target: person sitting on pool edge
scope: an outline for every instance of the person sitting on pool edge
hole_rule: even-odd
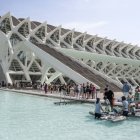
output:
[[[125,116],[128,116],[128,101],[127,101],[125,96],[122,96],[122,100],[123,110],[122,108],[123,114],[121,115]]]
[[[131,114],[131,115],[135,116],[135,113],[136,107],[135,103],[131,103],[129,106],[129,111]]]
[[[104,111],[102,107],[100,102],[100,98],[98,98],[96,99],[95,108],[95,119],[98,118],[98,120],[101,116],[101,110]]]

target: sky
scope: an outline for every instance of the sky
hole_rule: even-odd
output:
[[[47,23],[57,26],[62,25],[63,28],[74,29],[83,33],[87,31],[87,34],[96,35],[96,34],[101,37],[106,37],[109,39],[115,39],[120,42],[123,41],[126,43],[130,43],[133,45],[140,45],[140,0],[0,0],[0,14],[1,16],[9,12],[14,16],[18,18],[25,18],[30,17],[30,20],[38,21],[43,22],[47,21]]]

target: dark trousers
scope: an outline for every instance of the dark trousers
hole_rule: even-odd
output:
[[[123,116],[128,116],[128,111],[123,111]]]
[[[95,113],[95,119],[98,118],[98,120],[101,116],[101,114],[97,113]]]

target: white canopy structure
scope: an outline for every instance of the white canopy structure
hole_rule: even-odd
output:
[[[40,44],[44,44],[52,48],[55,48],[59,52],[71,58],[76,62],[98,75],[110,82],[112,82],[121,88],[123,82],[128,82],[131,86],[136,86],[140,84],[140,48],[137,46],[135,46],[114,40],[99,37],[96,35],[90,35],[86,33],[81,33],[74,30],[76,29],[71,30],[62,28],[62,26],[55,27],[55,26],[47,24],[47,22],[42,23],[35,21],[31,21],[30,18],[21,18],[17,19],[9,13],[8,13],[0,17],[0,62],[1,66],[0,70],[2,75],[0,80],[5,79],[2,77],[5,77],[6,82],[11,84],[16,80],[20,80],[35,81],[40,80],[43,84],[43,82],[50,83],[58,83],[56,82],[65,83],[74,82],[78,83],[89,82],[91,81],[87,78],[82,76],[75,71],[70,69],[62,62],[60,63],[56,60],[49,54],[47,54],[35,47],[36,43]],[[95,86],[100,86],[95,83]]]

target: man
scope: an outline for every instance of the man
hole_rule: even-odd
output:
[[[128,101],[127,101],[125,96],[122,96],[122,100],[123,110],[122,109],[123,113],[123,116],[128,116]]]
[[[124,82],[123,86],[122,91],[125,97],[127,98],[130,90],[131,88],[128,84],[127,82]]]
[[[105,88],[104,97],[105,97],[109,100],[112,111],[113,110],[113,106],[114,94],[112,90],[108,90],[108,88]]]
[[[100,102],[100,98],[98,98],[96,99],[95,108],[95,120],[96,118],[100,119],[101,115],[101,110],[104,111],[102,107]]]

